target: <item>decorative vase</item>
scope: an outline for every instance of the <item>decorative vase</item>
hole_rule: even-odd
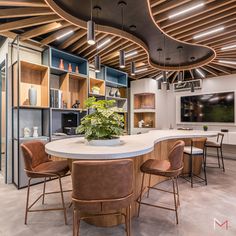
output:
[[[208,130],[208,127],[207,126],[203,126],[203,130],[206,131]]]
[[[88,141],[88,144],[94,146],[113,146],[120,145],[121,143],[121,141],[119,137],[115,137],[117,138],[108,139],[92,140]]]
[[[38,137],[38,127],[33,127],[33,137]]]
[[[72,72],[72,67],[71,63],[69,63],[68,68],[68,72]]]
[[[64,69],[64,63],[63,59],[60,59],[59,69],[65,70]]]
[[[111,88],[109,92],[109,96],[113,97],[115,95],[112,88]]]
[[[37,89],[35,87],[31,86],[32,87],[28,90],[29,104],[32,106],[36,106],[37,104]]]
[[[79,67],[77,65],[75,68],[75,73],[79,74]]]
[[[115,93],[116,98],[117,97],[120,97],[121,95],[119,89],[117,89]]]
[[[24,138],[26,138],[30,137],[30,129],[27,127],[25,127],[23,131],[24,135]]]

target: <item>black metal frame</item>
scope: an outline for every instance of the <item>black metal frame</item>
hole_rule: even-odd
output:
[[[184,154],[188,155],[190,158],[190,166],[191,166],[189,175],[190,179],[185,176],[186,174],[183,173],[181,176],[183,178],[187,181],[191,183],[191,187],[193,188],[193,185],[196,183],[205,183],[206,186],[207,184],[206,166],[206,157],[205,146],[205,142],[204,144],[203,153],[201,154],[194,154],[192,153],[193,149],[193,140],[191,140],[191,154],[184,152]],[[204,178],[201,177],[201,176],[194,174],[194,171],[193,166],[194,162],[193,160],[194,156],[202,156],[203,160],[203,164]],[[194,182],[194,177],[196,177],[196,178],[201,180],[196,182]]]

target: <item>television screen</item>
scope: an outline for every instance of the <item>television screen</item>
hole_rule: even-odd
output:
[[[215,122],[234,123],[234,92],[226,92],[222,93],[206,94],[201,95],[191,96],[187,96],[181,97],[181,122]]]

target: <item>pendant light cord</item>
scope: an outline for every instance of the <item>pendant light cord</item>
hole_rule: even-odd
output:
[[[90,16],[91,22],[93,18],[93,9],[92,4],[93,6],[93,0],[90,1],[91,8],[90,11],[91,9]]]

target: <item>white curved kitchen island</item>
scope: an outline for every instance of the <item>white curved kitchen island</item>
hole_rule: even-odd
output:
[[[134,201],[132,205],[132,216],[136,215],[137,209],[137,205],[135,199],[137,199],[139,195],[141,184],[141,178],[140,165],[149,158],[158,159],[168,159],[168,152],[176,140],[184,140],[188,146],[191,138],[204,138],[217,136],[217,132],[193,131],[171,130],[154,130],[147,133],[138,135],[122,136],[121,139],[121,145],[113,146],[94,146],[88,145],[84,138],[71,138],[54,141],[46,144],[46,152],[51,155],[68,159],[70,167],[73,161],[78,160],[104,160],[102,161],[125,158],[132,159],[134,162]],[[118,216],[110,216],[108,217],[98,217],[86,220],[89,223],[99,226],[110,226],[122,223],[122,219]],[[151,185],[154,185],[164,180],[164,178],[154,176],[151,181]],[[201,159],[197,160],[195,157],[196,163],[194,168],[197,174],[201,168]],[[187,167],[183,170],[188,171],[188,164],[185,163]],[[147,180],[146,180],[144,186],[147,186]]]

